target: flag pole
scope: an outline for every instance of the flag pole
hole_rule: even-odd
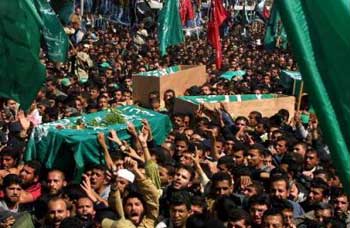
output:
[[[304,83],[305,82],[301,81],[300,90],[298,96],[297,106],[297,110],[296,110],[297,112],[300,111],[301,104],[301,100],[303,95],[303,91]]]
[[[80,3],[80,17],[82,18],[83,17],[84,9],[84,0],[81,0]]]
[[[296,81],[297,80],[293,79],[293,86],[292,93],[295,97],[296,84]]]

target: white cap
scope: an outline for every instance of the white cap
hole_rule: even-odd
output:
[[[133,173],[126,169],[119,169],[117,172],[117,176],[125,179],[132,183],[133,183],[135,179],[135,175]]]

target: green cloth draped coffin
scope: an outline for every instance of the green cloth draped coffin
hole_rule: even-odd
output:
[[[98,132],[102,132],[106,135],[112,129],[116,130],[118,135],[121,140],[129,140],[131,136],[127,133],[127,122],[132,122],[138,130],[141,128],[141,119],[147,119],[151,126],[154,140],[157,144],[161,144],[165,139],[172,127],[169,117],[165,115],[145,109],[134,106],[123,106],[117,108],[125,119],[125,123],[101,127],[102,123],[98,125],[110,111],[104,111],[93,113],[78,117],[74,117],[61,120],[40,125],[33,129],[25,155],[25,160],[38,160],[44,163],[47,168],[59,168],[70,174],[72,178],[78,181],[86,165],[100,164],[104,164],[104,157],[97,140],[97,136]],[[85,127],[80,129],[76,126],[81,123],[85,123]]]
[[[264,94],[260,95],[252,94],[246,94],[242,95],[219,95],[199,96],[181,96],[177,98],[190,102],[194,104],[213,103],[225,102],[229,102],[244,101],[262,99],[267,99],[276,98],[277,96],[278,95],[270,94]]]

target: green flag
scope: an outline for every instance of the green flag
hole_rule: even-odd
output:
[[[61,22],[65,25],[69,24],[70,22],[71,15],[74,13],[74,4],[73,0],[51,0],[50,3],[53,9],[58,15]]]
[[[279,13],[274,3],[271,10],[271,15],[269,19],[267,24],[265,33],[264,42],[265,48],[271,50],[277,47],[283,48],[286,49],[288,44],[287,35],[284,27]]]
[[[39,61],[40,41],[40,28],[43,23],[38,14],[32,0],[1,0],[0,3],[0,86],[0,96],[13,99],[19,102],[24,110],[29,108],[36,96],[45,79],[45,66]]]
[[[298,63],[307,90],[310,95],[315,110],[319,118],[324,137],[330,148],[332,159],[346,191],[350,194],[350,157],[349,153],[350,143],[350,92],[349,88],[350,84],[350,67],[349,63],[350,55],[350,29],[349,25],[350,17],[350,6],[348,0],[339,0],[335,1],[323,0],[314,1],[300,0],[276,0],[275,3],[280,13],[290,41],[293,51]]]
[[[164,56],[167,52],[166,50],[168,46],[179,44],[184,42],[184,37],[180,17],[178,4],[178,0],[166,0],[165,4],[160,13],[158,20],[158,36],[160,48],[161,55]]]
[[[37,0],[38,8],[39,11],[44,24],[42,31],[43,31],[43,35],[48,51],[48,57],[51,61],[60,62],[65,62],[67,55],[69,47],[68,38],[61,25],[56,14],[51,7],[47,0]]]
[[[303,91],[301,91],[302,87],[301,88],[302,81],[302,77],[300,73],[296,71],[282,70],[280,74],[280,85],[282,85],[287,92],[289,94],[297,96]]]

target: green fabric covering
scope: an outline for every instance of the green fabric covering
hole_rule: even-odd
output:
[[[167,47],[172,45],[176,45],[184,42],[185,40],[184,35],[182,30],[182,26],[179,11],[179,0],[166,0],[162,9],[159,14],[158,21],[158,31],[159,47],[161,56],[167,55]]]
[[[68,37],[65,32],[56,14],[51,7],[47,0],[37,0],[38,11],[39,11],[44,24],[42,31],[43,37],[47,47],[48,57],[51,61],[58,62],[65,62],[67,58],[69,46]]]
[[[242,70],[237,70],[239,71],[228,71],[220,75],[220,78],[223,78],[229,80],[233,80],[231,79],[237,76],[242,76],[246,74],[246,71]]]
[[[313,106],[318,116],[324,139],[329,146],[334,165],[342,181],[344,187],[348,194],[350,194],[350,157],[349,153],[350,145],[350,92],[349,88],[350,82],[350,67],[349,63],[350,55],[350,29],[349,25],[350,17],[350,6],[348,0],[339,0],[335,1],[323,0],[314,1],[298,0],[275,0],[274,2],[278,8],[290,41],[294,56],[295,56],[307,90],[311,98]]]
[[[69,24],[70,22],[70,18],[74,11],[74,1],[72,0],[51,0],[50,3],[55,12],[57,13],[61,22],[65,25]]]
[[[243,101],[253,100],[260,99],[271,99],[277,97],[277,95],[273,94],[265,94],[261,95],[251,94],[245,94],[243,95],[219,95],[199,96],[181,96],[177,98],[179,98],[186,101],[193,103],[193,104],[210,103],[228,102]]]
[[[0,87],[0,96],[13,99],[19,102],[24,110],[28,109],[35,98],[40,88],[43,84],[45,79],[45,66],[39,61],[40,41],[40,30],[43,23],[32,1],[30,0],[1,0],[0,3]]]
[[[181,70],[180,66],[176,65],[176,66],[169,67],[162,70],[157,70],[145,72],[141,72],[136,75],[140,76],[150,76],[159,77],[164,76],[177,72]]]
[[[280,47],[281,47],[286,50],[288,42],[287,35],[287,34],[281,20],[280,14],[277,8],[274,3],[271,10],[271,15],[267,24],[266,29],[264,40],[264,44],[266,49],[271,50],[276,48],[276,42],[278,37],[280,37],[282,42]]]
[[[298,96],[301,91],[300,92],[301,87],[302,77],[300,73],[301,72],[294,71],[282,70],[280,74],[280,83],[283,87],[289,91],[288,95],[289,94],[293,94],[292,95]],[[295,80],[295,84],[294,93],[293,92],[293,86]]]
[[[97,139],[97,132],[104,132],[106,135],[112,129],[116,130],[121,140],[129,140],[131,136],[127,132],[127,124],[118,124],[102,128],[89,126],[81,130],[67,128],[58,130],[57,126],[62,126],[67,127],[75,124],[78,119],[82,119],[86,124],[97,118],[101,119],[106,115],[107,111],[100,111],[102,112],[93,113],[80,117],[75,117],[64,119],[54,122],[43,124],[35,128],[32,133],[28,143],[27,149],[24,156],[25,160],[38,160],[44,163],[47,168],[51,168],[56,167],[62,169],[73,176],[75,180],[79,180],[82,172],[87,164],[100,164],[104,163],[104,157],[99,147]],[[123,115],[126,121],[133,122],[136,128],[141,129],[141,119],[147,119],[152,127],[152,132],[154,139],[157,144],[161,144],[165,139],[172,127],[169,117],[165,115],[145,109],[134,106],[124,106],[118,108]]]

